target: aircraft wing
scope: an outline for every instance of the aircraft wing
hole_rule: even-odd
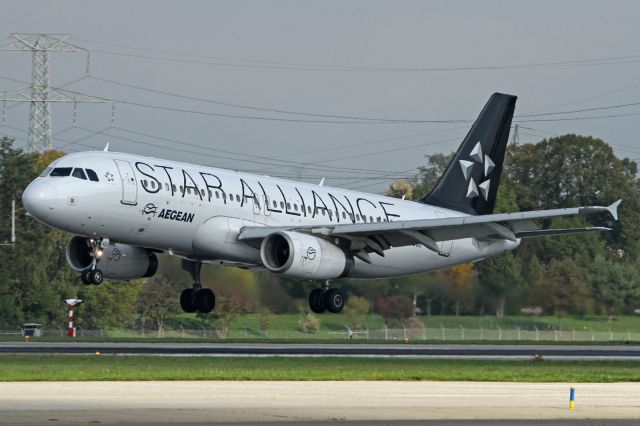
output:
[[[535,221],[564,216],[585,216],[599,213],[608,212],[615,220],[619,220],[617,211],[621,199],[608,206],[596,206],[484,215],[400,221],[352,224],[341,224],[275,227],[263,226],[242,227],[238,238],[243,241],[260,240],[277,231],[294,231],[346,238],[357,244],[355,247],[366,253],[374,252],[384,257],[384,250],[393,247],[420,244],[442,255],[437,242],[468,238],[475,238],[481,241],[501,239],[516,241],[521,238],[526,238],[540,236],[611,230],[605,227],[588,227],[561,229],[545,229]],[[358,257],[364,260],[367,256],[362,253]]]

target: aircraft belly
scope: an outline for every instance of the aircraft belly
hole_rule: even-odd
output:
[[[453,241],[451,252],[449,257],[441,256],[421,245],[397,247],[386,250],[384,258],[371,252],[370,257],[373,263],[369,264],[356,259],[354,268],[348,277],[363,278],[381,278],[408,275],[450,267],[455,265],[474,261],[498,254],[516,248],[519,243],[515,243],[505,240],[500,240],[490,243],[478,243],[475,239],[468,238]]]

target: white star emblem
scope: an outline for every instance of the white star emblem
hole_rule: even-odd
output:
[[[490,181],[489,179],[479,184],[481,185],[478,185],[481,191],[482,195],[486,202],[488,200],[490,185]]]
[[[483,155],[482,148],[479,140],[469,154],[469,157],[475,161],[465,160],[459,160],[459,162],[465,181],[469,181],[466,194],[466,198],[474,198],[479,197],[481,193],[484,200],[488,202],[489,193],[491,185],[490,179],[487,179],[478,185],[477,185],[472,176],[472,172],[475,162],[482,164],[485,178],[490,174],[495,167],[495,164],[488,155]]]
[[[470,173],[474,163],[470,161],[464,160],[460,160],[459,162],[462,169],[462,170],[465,180],[469,180]]]
[[[483,156],[480,142],[479,140],[471,152],[470,155],[471,158],[480,163],[484,162],[483,161]]]
[[[484,164],[484,173],[485,177],[489,175],[494,168],[496,166],[489,156],[485,155],[484,158],[485,159]]]
[[[469,183],[466,196],[468,198],[473,198],[478,197],[478,190],[474,180],[472,178]]]

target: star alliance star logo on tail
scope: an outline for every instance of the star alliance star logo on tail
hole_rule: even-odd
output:
[[[483,155],[482,148],[479,140],[470,153],[470,160],[459,160],[459,161],[465,181],[469,181],[467,189],[466,198],[477,198],[481,193],[485,201],[488,201],[490,186],[491,182],[487,177],[495,167],[495,164],[488,155]],[[476,164],[477,163],[482,164],[484,171],[484,176],[485,180],[479,184],[476,183],[472,176],[472,171]]]

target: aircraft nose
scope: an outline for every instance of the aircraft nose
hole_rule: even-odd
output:
[[[57,191],[54,185],[47,182],[39,181],[33,181],[24,191],[22,197],[22,203],[29,214],[38,219],[43,219],[52,213],[57,197]]]

